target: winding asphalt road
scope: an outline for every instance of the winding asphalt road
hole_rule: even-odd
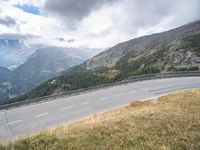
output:
[[[4,110],[0,111],[0,141],[5,141],[14,139],[17,137],[29,134],[33,132],[40,131],[45,128],[57,126],[67,122],[71,122],[75,120],[79,119],[120,106],[127,104],[134,100],[139,99],[149,99],[157,97],[172,92],[183,90],[196,88],[200,88],[200,77],[185,77],[181,78],[160,79],[145,81],[137,82],[100,89],[99,90],[74,96],[64,98],[60,98],[53,101],[49,101],[42,103],[34,104],[20,107],[8,110]]]

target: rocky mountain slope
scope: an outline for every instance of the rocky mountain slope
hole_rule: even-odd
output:
[[[33,54],[22,64],[14,70],[12,71],[8,71],[8,69],[1,69],[0,67],[0,82],[2,89],[1,87],[0,96],[0,100],[2,100],[16,96],[24,93],[32,89],[37,86],[41,83],[55,76],[60,72],[64,71],[73,66],[79,64],[85,60],[90,57],[89,54],[79,49],[66,48],[54,47],[46,47],[48,48],[43,48],[38,50]]]
[[[167,51],[168,50],[172,50],[178,49],[180,50],[183,43],[185,41],[189,42],[189,37],[191,41],[192,39],[190,38],[195,38],[196,34],[197,38],[200,33],[200,24],[198,20],[197,22],[186,25],[166,32],[150,35],[134,39],[117,45],[104,52],[103,52],[89,60],[86,63],[88,68],[95,68],[100,66],[113,67],[120,59],[121,58],[130,53],[134,53],[133,59],[137,59],[136,56],[145,55],[150,55],[157,51],[164,49]],[[198,39],[196,39],[197,41],[198,43]]]
[[[185,25],[181,27],[164,32],[146,36],[134,39],[117,45],[105,51],[86,61],[80,65],[73,67],[61,75],[50,80],[44,83],[28,93],[10,101],[16,101],[49,95],[55,93],[84,88],[105,83],[113,82],[122,80],[126,79],[131,76],[150,73],[174,71],[199,70],[200,64],[200,21],[196,21],[196,22]]]

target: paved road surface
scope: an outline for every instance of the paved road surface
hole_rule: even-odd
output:
[[[184,78],[179,78],[161,79],[146,81],[137,82],[106,88],[91,92],[75,96],[68,97],[64,98],[60,98],[54,101],[52,101],[20,107],[13,109],[5,111],[0,111],[0,140],[9,140],[14,139],[18,136],[29,134],[29,133],[42,130],[44,128],[56,126],[66,122],[68,122],[88,116],[94,114],[114,108],[123,105],[128,104],[132,101],[136,99],[147,99],[160,96],[161,95],[176,91],[181,90],[196,88],[200,88],[200,77],[186,77]]]

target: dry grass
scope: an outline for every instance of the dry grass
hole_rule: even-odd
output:
[[[82,149],[92,150],[108,149],[106,150],[114,149],[118,150],[125,149],[137,149],[170,150],[168,149],[181,150],[200,150],[200,90],[193,90],[191,91],[183,92],[161,97],[156,101],[134,102],[127,106],[97,115],[88,119],[63,126],[58,128],[52,129],[48,132],[39,134],[25,139],[23,139],[1,146],[1,149],[27,150],[31,149],[42,150]]]

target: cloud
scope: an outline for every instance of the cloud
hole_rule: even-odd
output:
[[[171,0],[166,1],[160,0],[122,0],[112,5],[107,6],[93,12],[87,17],[83,20],[78,29],[79,37],[75,37],[75,39],[78,39],[85,43],[92,44],[98,46],[103,45],[108,46],[112,46],[118,43],[135,38],[141,36],[149,34],[156,33],[168,30],[200,19],[200,0],[192,0],[188,1],[176,0],[177,1]]]
[[[8,26],[0,24],[0,33],[11,33],[23,35],[31,34],[38,37],[30,40],[30,42],[38,43],[53,46],[101,48],[110,47],[122,42],[128,40],[141,36],[154,33],[165,31],[200,19],[200,0],[169,0],[165,1],[161,0],[36,0],[4,0],[3,2],[0,0],[0,18],[5,20],[6,16],[12,18],[18,24]],[[18,7],[14,7],[17,6],[29,6],[29,9],[36,7],[40,13],[39,15],[35,15],[35,13],[30,13]],[[70,41],[70,39],[75,39],[74,41]]]
[[[7,26],[7,27],[14,26],[17,24],[15,20],[15,19],[12,18],[8,16],[7,16],[3,18],[0,18],[0,24]]]
[[[67,26],[72,28],[73,29],[76,24],[89,15],[92,11],[100,9],[102,7],[107,4],[110,4],[117,1],[118,0],[53,0],[47,0],[44,6],[45,10],[46,10],[52,14],[54,14],[58,16],[63,19],[66,23]]]
[[[60,37],[55,39],[59,41],[61,42],[66,41],[64,38]]]
[[[76,40],[72,39],[70,39],[66,42],[71,43],[75,41]]]
[[[23,35],[21,34],[0,34],[0,39],[8,39],[13,40],[11,39],[20,40],[31,39],[36,38],[38,37],[30,34]]]
[[[164,1],[162,0],[150,0],[152,1],[146,0],[123,0],[118,6],[114,7],[111,11],[111,16],[113,17],[107,18],[112,20],[112,24],[115,24],[114,29],[126,33],[131,33],[134,35],[138,34],[139,31],[144,30],[149,31],[152,27],[154,31],[155,32],[161,32],[155,27],[159,26],[165,30],[186,24],[193,21],[200,19],[200,1],[198,0],[192,0],[188,1],[176,0],[177,1],[171,0]],[[147,34],[149,33],[144,33]]]

